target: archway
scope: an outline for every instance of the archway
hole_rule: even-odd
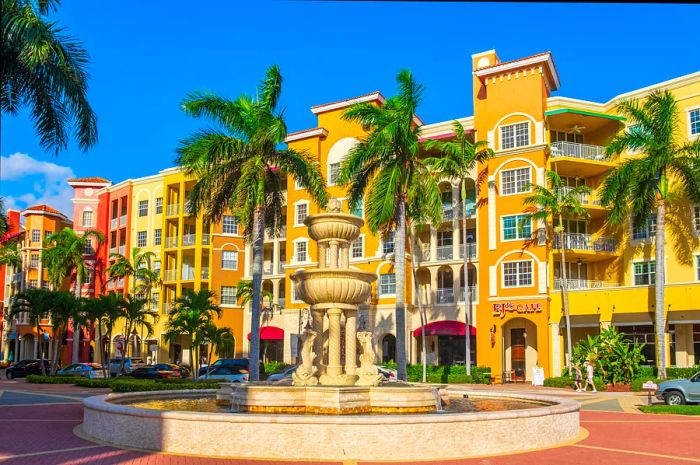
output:
[[[447,266],[441,266],[437,272],[437,286],[435,300],[435,304],[447,304],[455,302],[454,289],[454,281],[453,272],[451,268]]]
[[[386,334],[382,339],[382,363],[387,363],[391,361],[396,361],[396,337],[392,334]]]
[[[537,337],[538,339],[537,326],[529,320],[524,318],[514,318],[506,322],[502,327],[503,349],[503,360],[504,372],[508,374],[513,381],[523,381],[531,379],[533,370],[538,364]]]
[[[23,335],[21,339],[20,352],[21,355],[18,361],[23,360],[36,358],[34,353],[35,347],[35,338],[33,334],[28,333]]]

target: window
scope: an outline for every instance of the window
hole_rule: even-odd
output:
[[[501,149],[507,149],[525,146],[530,144],[529,133],[529,122],[522,122],[501,127]]]
[[[237,305],[236,290],[236,286],[221,286],[221,305]]]
[[[363,239],[365,239],[361,236],[354,241],[353,242],[351,248],[351,258],[362,258],[364,255],[363,249],[364,249]]]
[[[655,261],[647,261],[643,262],[638,262],[633,264],[634,276],[634,285],[640,286],[647,285],[651,285],[655,284],[655,277],[656,265]]]
[[[31,238],[31,242],[40,242],[41,240],[41,231],[38,229],[33,229],[32,232]]]
[[[693,213],[693,228],[696,233],[696,234],[700,234],[700,206],[694,206]]]
[[[155,199],[155,214],[162,214],[163,208],[163,198],[161,197],[159,197]]]
[[[146,247],[147,243],[147,232],[145,231],[139,231],[137,234],[137,247]]]
[[[159,307],[159,303],[160,299],[159,292],[153,292],[151,296],[151,309],[157,311],[158,311]]]
[[[87,210],[82,212],[82,226],[85,227],[89,227],[93,226],[93,211],[89,211]]]
[[[47,281],[42,281],[41,287],[45,290],[50,290],[50,283]],[[44,318],[47,319],[49,318]]]
[[[502,216],[502,227],[503,239],[504,241],[530,239],[532,234],[532,221],[526,219],[527,215],[514,215],[510,216]]]
[[[160,276],[161,264],[161,262],[159,261],[154,261],[153,264],[153,271],[158,275],[156,276]]]
[[[306,262],[308,258],[308,245],[306,241],[295,242],[295,262]]]
[[[510,195],[530,192],[531,188],[531,169],[528,167],[502,171],[501,176],[501,195]]]
[[[568,142],[580,144],[584,144],[584,139],[582,134],[578,133],[566,132],[562,131],[550,130],[550,142]]]
[[[148,215],[148,200],[141,200],[143,201],[139,201],[138,208],[138,215],[139,217],[143,217]]]
[[[700,109],[696,109],[689,112],[689,124],[690,134],[694,136],[695,135],[700,135]]]
[[[635,219],[633,222],[632,238],[635,240],[648,239],[654,237],[656,230],[656,216],[652,215],[644,222],[640,223]]]
[[[94,283],[94,278],[95,276],[94,269],[90,268],[87,271],[86,282],[85,284],[89,285],[93,285]]]
[[[382,242],[382,250],[383,254],[389,254],[394,253],[395,244],[394,239],[394,233],[393,231],[389,233],[388,233],[386,237]]]
[[[162,241],[162,229],[160,228],[154,230],[154,245],[156,246],[161,245]]]
[[[84,255],[90,255],[94,254],[94,250],[92,244],[92,242],[88,240],[85,244],[84,247],[84,252],[83,250]]]
[[[309,204],[305,203],[295,205],[295,225],[299,226],[304,224],[304,220],[308,215],[308,205]]]
[[[45,232],[44,230],[44,239],[46,240],[52,233],[52,231],[50,231],[46,230]]]
[[[223,250],[222,253],[222,266],[221,264],[222,269],[231,270],[237,270],[238,252],[229,250]]]
[[[388,274],[380,274],[379,279],[378,291],[379,295],[392,295],[396,293],[396,280],[395,273],[390,273]]]
[[[533,266],[532,261],[526,260],[525,261],[507,262],[503,264],[503,287],[516,287],[531,286],[533,283]]]
[[[328,164],[328,184],[333,185],[337,184],[340,178],[340,171],[341,165],[338,161],[338,163],[334,163]]]
[[[38,288],[38,280],[30,280],[29,283],[29,288],[35,289]]]
[[[700,280],[700,255],[698,255],[694,258],[696,258],[696,278],[699,282]],[[697,354],[700,355],[700,353]]]
[[[224,234],[238,234],[238,221],[237,217],[230,215],[223,215],[222,230]]]
[[[30,258],[30,268],[37,268],[38,266],[39,259],[39,255],[35,254],[32,254]]]
[[[352,208],[350,212],[351,214],[356,216],[363,217],[364,209],[364,202],[361,200],[356,207],[357,208]]]

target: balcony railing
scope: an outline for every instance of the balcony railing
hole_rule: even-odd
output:
[[[194,280],[195,272],[194,268],[189,267],[191,268],[183,268],[181,271],[181,278],[183,281],[186,280]]]
[[[200,245],[209,245],[210,243],[210,234],[202,234],[202,244]]]
[[[430,247],[429,245],[425,245],[421,247],[421,256],[422,260],[429,261],[430,261],[431,257],[431,252]]]
[[[124,286],[124,278],[119,278],[117,282],[117,287],[119,287],[123,288]]]
[[[450,245],[446,245],[440,246],[437,247],[437,259],[440,260],[452,260],[454,255],[453,252],[453,247],[450,243]]]
[[[125,250],[125,245],[120,245],[118,249],[120,255],[125,255],[126,249]]]
[[[571,157],[599,161],[605,161],[606,159],[604,147],[592,145],[574,143],[572,142],[559,141],[551,143],[551,154],[552,158],[565,157]]]
[[[195,234],[187,234],[183,235],[182,245],[185,246],[194,246],[196,241],[196,237]]]
[[[278,273],[280,274],[284,274],[285,272],[284,267],[285,263],[284,261],[280,261],[278,265]]]
[[[609,237],[600,237],[594,240],[592,235],[588,234],[568,233],[564,235],[564,247],[565,249],[612,253],[616,252],[618,243],[617,239]],[[561,242],[559,237],[557,234],[554,238],[554,249],[561,249]]]
[[[127,216],[126,214],[122,214],[120,218],[120,227],[122,227],[126,226],[127,220]]]
[[[172,205],[167,205],[166,214],[168,216],[174,216],[179,214],[179,204],[170,204]]]
[[[471,302],[476,302],[478,297],[477,290],[477,286],[473,285],[471,285],[470,287],[469,285],[470,298]],[[459,301],[461,302],[465,302],[465,288],[461,287],[463,288],[460,288],[460,297]]]
[[[19,314],[17,319],[17,323],[22,325],[26,325],[30,324],[29,319],[29,315],[27,312],[23,312]]]
[[[598,280],[574,279],[567,279],[566,281],[568,290],[598,289],[603,288],[618,287],[621,286],[617,283]],[[554,289],[561,290],[564,280],[560,278],[555,278],[554,283]]]
[[[467,249],[468,257],[469,259],[473,259],[476,258],[477,254],[477,243],[473,242],[469,242],[471,243],[468,243],[466,249]],[[464,259],[464,250],[465,248],[463,243],[460,249],[460,258]]]
[[[167,237],[165,241],[165,247],[168,248],[173,248],[177,247],[178,239],[175,235],[174,237]]]
[[[435,303],[438,304],[443,304],[454,303],[455,301],[454,288],[438,288],[435,293],[435,298],[436,296]]]
[[[174,270],[165,270],[163,274],[163,280],[166,281],[175,281],[177,278],[177,270],[172,269]]]
[[[577,197],[580,203],[584,205],[601,205],[600,200],[596,199],[593,194],[578,194]],[[570,192],[575,188],[572,187],[565,187],[562,189],[564,196]]]
[[[444,204],[443,203],[442,210],[442,219],[445,220],[452,220],[454,217],[454,210],[452,205]]]
[[[286,238],[286,226],[281,226],[277,238],[280,239]],[[265,240],[271,240],[276,239],[267,231],[265,231]]]
[[[164,303],[163,306],[163,312],[164,314],[168,314],[172,311],[173,307],[174,306],[170,303]]]
[[[209,268],[207,267],[202,267],[201,270],[201,278],[206,280],[209,279]]]
[[[118,218],[114,218],[112,219],[111,220],[111,224],[110,222],[111,229],[116,229],[118,225]]]
[[[273,263],[271,262],[264,262],[263,265],[263,274],[265,275],[269,275],[273,274]]]

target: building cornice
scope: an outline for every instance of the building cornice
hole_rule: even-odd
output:
[[[316,137],[325,137],[328,135],[328,131],[324,128],[320,127],[317,127],[291,133],[289,133],[285,139],[287,143],[300,140]]]

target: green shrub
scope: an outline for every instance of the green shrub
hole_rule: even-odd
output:
[[[631,391],[637,392],[641,391],[645,391],[642,387],[643,383],[644,383],[651,380],[652,381],[658,385],[661,381],[660,379],[653,377],[645,378],[637,378],[631,381]]]
[[[616,327],[610,326],[593,337],[589,335],[575,346],[573,350],[573,360],[575,364],[581,367],[582,371],[584,362],[589,361],[593,363],[596,374],[601,376],[604,384],[626,384],[638,377],[642,369],[641,364],[645,360],[642,350],[646,344],[630,343],[624,334],[619,332]]]
[[[700,365],[693,367],[687,368],[671,367],[667,368],[667,379],[685,379],[689,378],[700,371]]]
[[[75,378],[73,383],[77,386],[91,388],[110,388],[112,383],[117,379],[102,378],[94,379],[82,378]]]
[[[73,384],[76,378],[71,376],[48,376],[38,375],[28,375],[26,379],[28,383],[39,384]]]
[[[152,380],[117,380],[113,382],[111,387],[113,392],[131,392],[148,391],[171,390],[211,389],[218,389],[218,382],[200,382],[178,383],[165,383]]]
[[[427,365],[427,382],[439,384],[442,383],[459,383],[490,384],[491,380],[490,376],[491,370],[489,367],[472,367],[471,372],[471,376],[467,376],[464,365]],[[423,368],[421,364],[407,365],[407,378],[409,382],[422,382],[422,372]]]
[[[652,405],[648,406],[640,406],[639,408],[642,412],[646,413],[655,414],[664,414],[687,415],[700,415],[700,405]]]
[[[281,372],[282,371],[288,367],[289,365],[282,362],[268,362],[264,364],[266,374],[269,375]]]
[[[544,387],[563,388],[575,388],[575,380],[567,376],[562,376],[560,377],[556,377],[546,378],[544,381]],[[605,384],[600,377],[594,377],[594,385],[596,386],[596,390],[600,391],[604,391],[606,388]],[[585,378],[582,382],[582,388],[585,384]]]

